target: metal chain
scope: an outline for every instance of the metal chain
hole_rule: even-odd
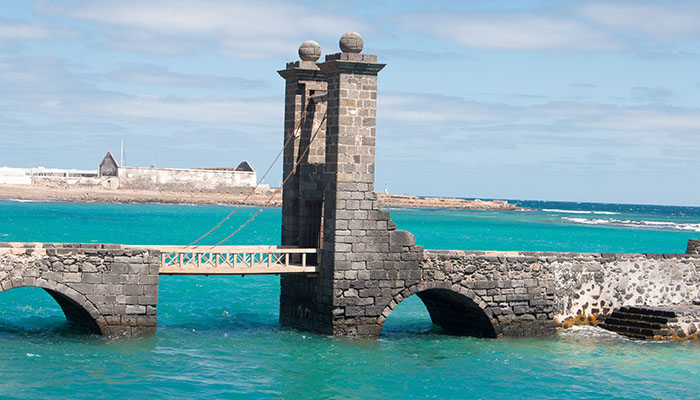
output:
[[[272,169],[283,153],[285,149],[295,136],[296,137],[305,119],[310,112],[308,108],[312,100],[309,98],[302,114],[299,120],[299,123],[285,142],[282,148],[264,174],[258,181],[254,187],[242,201],[239,205],[217,224],[207,232],[194,241],[187,245],[187,249],[205,238],[221,226],[236,213],[245,202],[255,193],[257,189]]]
[[[286,183],[296,170],[297,166],[299,165],[306,154],[310,148],[310,147],[327,118],[327,109],[318,127],[310,139],[309,143],[303,152],[298,158],[294,166],[290,172],[285,178],[282,184],[282,187]],[[273,194],[261,208],[247,221],[243,224],[235,231],[225,238],[213,246],[212,245],[212,249],[218,246],[227,241],[255,219],[265,208],[269,206],[276,194]]]

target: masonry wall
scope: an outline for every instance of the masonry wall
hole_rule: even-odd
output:
[[[49,188],[81,188],[104,189],[114,190],[118,188],[118,179],[115,177],[99,177],[91,178],[87,177],[73,178],[45,177],[32,177],[32,185],[34,185]]]
[[[132,336],[155,331],[158,282],[159,254],[154,250],[134,248],[123,249],[118,245],[92,244],[4,243],[0,243],[0,291],[21,287],[39,287],[45,289],[59,304],[69,320],[75,321],[98,333],[111,336]]]
[[[412,280],[418,280],[417,274],[411,272],[421,257],[422,248],[415,246],[415,239],[410,233],[395,231],[388,212],[382,211],[374,189],[377,89],[377,74],[385,65],[376,63],[376,56],[371,55],[340,53],[327,56],[321,68],[328,76],[328,122],[326,142],[326,180],[324,234],[322,257],[324,269],[331,270],[333,275],[333,334],[345,336],[378,336],[381,330],[379,318],[391,299],[389,293],[399,293]]]
[[[245,192],[256,185],[256,172],[219,170],[191,169],[173,169],[124,166],[119,168],[118,173],[119,189],[178,191],[182,192],[201,191],[219,193],[233,193],[241,190]]]
[[[422,280],[429,282],[444,282],[445,287],[452,287],[455,291],[468,290],[477,296],[481,307],[494,323],[503,329],[502,334],[519,329],[517,321],[553,321],[559,326],[570,326],[576,324],[595,324],[615,308],[631,305],[664,306],[689,303],[700,298],[700,256],[693,254],[625,254],[520,252],[430,251],[426,251],[422,265]]]

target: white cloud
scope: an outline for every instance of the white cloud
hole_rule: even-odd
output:
[[[627,106],[595,102],[555,101],[523,106],[516,106],[498,103],[480,103],[459,98],[428,94],[394,92],[379,97],[378,114],[384,134],[394,137],[399,135],[404,142],[416,145],[414,138],[426,146],[450,147],[457,143],[469,142],[478,146],[496,147],[524,145],[542,145],[588,147],[626,145],[650,146],[664,143],[671,147],[680,146],[677,140],[668,140],[669,137],[686,137],[700,132],[700,109],[671,107],[658,104],[639,106]],[[693,141],[684,140],[688,146]],[[457,146],[461,151],[465,148]]]
[[[29,93],[35,90],[43,91],[59,89],[77,91],[86,87],[87,82],[95,78],[94,74],[69,72],[69,65],[67,60],[49,56],[26,56],[24,57],[0,57],[0,82],[5,90],[16,90],[20,92]]]
[[[154,124],[163,127],[177,127],[183,124],[195,125],[240,127],[241,126],[280,126],[282,117],[283,106],[280,100],[265,98],[206,97],[191,97],[185,98],[150,95],[133,95],[95,90],[35,92],[16,94],[6,97],[3,101],[13,103],[3,108],[10,113],[21,114],[29,112],[38,113],[45,117],[53,117],[61,119],[79,118],[89,120],[127,124],[136,122]]]
[[[156,96],[125,96],[121,98],[106,99],[97,103],[85,104],[81,107],[81,112],[89,115],[136,119],[156,120],[172,123],[206,123],[240,125],[280,125],[283,107],[281,102],[268,99],[206,98],[175,99]]]
[[[405,30],[425,33],[469,47],[483,49],[538,51],[587,51],[627,50],[639,45],[630,34],[640,35],[661,42],[700,36],[700,3],[687,1],[679,2],[668,1],[662,2],[589,2],[564,8],[552,8],[531,12],[499,11],[495,12],[449,13],[444,12],[408,13],[398,17],[399,26]],[[686,57],[688,53],[675,49],[655,48],[646,43],[640,57],[648,58],[659,57]]]
[[[398,18],[400,26],[407,30],[423,32],[470,47],[488,49],[515,50],[615,50],[624,48],[625,44],[617,37],[572,18],[532,13],[501,13],[471,13],[467,14],[441,13],[408,14]]]
[[[604,133],[607,135],[614,134],[627,136],[631,133],[644,133],[655,132],[660,136],[681,132],[694,132],[700,129],[700,108],[687,108],[671,107],[659,104],[640,106],[629,106],[592,102],[548,102],[542,104],[516,108],[515,111],[520,119],[538,119],[546,122],[554,129],[564,132],[590,132],[596,134]]]
[[[505,105],[492,105],[470,101],[455,97],[451,97],[434,94],[424,94],[400,92],[389,92],[379,98],[379,108],[380,117],[396,123],[412,124],[417,122],[426,124],[483,123],[505,122],[511,120],[510,107]]]
[[[145,2],[140,0],[84,0],[79,2],[63,3],[49,1],[38,6],[38,11],[52,15],[97,23],[107,38],[107,45],[115,48],[162,53],[185,53],[212,47],[224,54],[242,58],[270,57],[290,53],[304,40],[313,39],[319,41],[331,38],[335,40],[347,30],[376,31],[373,27],[359,18],[326,12],[300,4],[277,1],[259,1],[253,2],[222,0],[157,0]]]
[[[51,28],[41,23],[10,19],[0,17],[0,50],[6,50],[14,48],[20,43],[24,41],[45,39],[53,37],[64,37],[68,30]]]
[[[136,64],[129,64],[122,66],[116,70],[107,74],[108,78],[118,81],[143,85],[197,86],[207,86],[216,88],[225,87],[256,88],[260,88],[266,84],[262,81],[235,77],[200,74],[186,74],[170,71],[162,67],[154,65]]]
[[[647,102],[658,103],[662,103],[675,95],[673,92],[665,88],[659,87],[634,87],[631,94],[632,98],[642,101]]]
[[[34,21],[28,21],[4,18],[0,17],[0,49],[11,49],[23,42],[35,40],[62,40],[71,39],[79,36],[79,32],[75,29],[67,26],[50,23],[45,23]]]
[[[696,35],[700,34],[700,5],[696,2],[645,2],[621,2],[591,3],[585,4],[579,7],[581,14],[597,23],[613,29],[624,30],[641,33],[657,39],[668,40]]]
[[[656,132],[663,134],[678,132],[695,131],[700,131],[700,109],[683,109],[667,107],[658,107],[648,106],[646,107],[615,107],[611,110],[601,113],[594,118],[582,119],[573,122],[573,126],[592,129],[602,129],[615,131],[636,132]]]
[[[148,94],[137,95],[121,92],[104,90],[97,86],[103,79],[99,74],[75,73],[66,60],[53,57],[0,57],[0,84],[5,90],[0,99],[0,109],[5,113],[28,115],[27,119],[32,119],[36,116],[44,117],[98,119],[105,122],[132,122],[136,120],[168,125],[189,124],[279,126],[283,111],[282,99],[264,97],[248,98],[229,96],[164,96]],[[182,85],[213,85],[217,88],[226,85],[256,85],[257,81],[240,80],[236,78],[208,75],[191,75],[175,73],[152,66],[137,65],[119,70],[115,73],[122,78],[138,83]]]
[[[45,38],[50,36],[50,31],[44,26],[38,23],[2,18],[0,18],[0,41],[27,40]]]

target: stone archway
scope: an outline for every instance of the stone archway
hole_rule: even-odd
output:
[[[449,334],[488,338],[496,338],[498,334],[498,322],[491,317],[491,313],[486,304],[474,293],[460,286],[452,286],[440,284],[431,285],[419,284],[405,290],[394,298],[385,308],[378,320],[381,327],[392,311],[405,299],[415,294],[419,297],[426,307],[433,323],[441,327]]]
[[[104,318],[93,303],[84,296],[75,290],[63,284],[48,281],[30,283],[5,280],[0,282],[0,293],[9,290],[22,287],[35,287],[43,289],[56,301],[64,313],[67,320],[79,324],[91,332],[99,334],[106,334],[106,322]],[[10,289],[3,289],[8,287]]]

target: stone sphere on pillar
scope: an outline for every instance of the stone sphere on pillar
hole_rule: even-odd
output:
[[[309,40],[302,43],[299,48],[298,52],[299,56],[302,61],[316,61],[320,58],[321,54],[321,48],[319,44],[313,40]]]
[[[364,43],[363,39],[361,35],[355,32],[346,32],[340,39],[339,43],[341,51],[345,53],[359,53],[363,50]]]

